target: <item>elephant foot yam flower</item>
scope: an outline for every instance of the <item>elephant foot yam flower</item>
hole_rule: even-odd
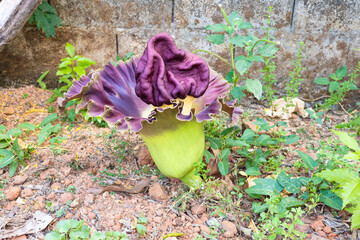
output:
[[[101,116],[109,125],[121,130],[129,130],[139,133],[145,142],[154,161],[161,172],[166,176],[180,179],[192,188],[196,189],[201,185],[202,179],[196,174],[194,164],[202,160],[205,142],[203,127],[203,122],[211,119],[213,115],[217,115],[223,110],[231,114],[233,122],[237,120],[241,113],[240,109],[234,106],[235,101],[224,104],[223,100],[227,95],[230,89],[230,84],[225,81],[221,75],[210,69],[205,61],[196,55],[177,48],[174,40],[168,33],[161,33],[152,37],[148,43],[143,55],[139,57],[134,57],[126,62],[119,62],[116,67],[109,63],[101,70],[95,71],[74,81],[72,86],[63,98],[58,98],[58,103],[62,108],[72,99],[81,98],[76,110],[87,108],[89,115],[93,117]]]

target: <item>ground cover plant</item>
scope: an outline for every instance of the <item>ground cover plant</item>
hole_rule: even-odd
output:
[[[131,52],[123,58],[118,56],[115,61],[104,65],[102,69],[90,72],[88,68],[96,62],[75,54],[75,48],[68,42],[65,47],[69,57],[64,58],[58,66],[59,86],[54,90],[47,90],[44,82],[46,71],[38,80],[40,88],[30,87],[18,90],[4,90],[4,110],[1,114],[0,137],[0,216],[9,216],[5,224],[0,224],[0,236],[12,236],[13,230],[30,219],[29,214],[39,209],[56,220],[36,233],[22,233],[45,239],[301,239],[321,237],[329,239],[348,239],[356,235],[360,225],[359,194],[360,181],[358,164],[360,157],[358,114],[357,110],[332,111],[331,106],[342,103],[348,91],[353,91],[359,82],[357,68],[349,74],[346,66],[342,66],[329,78],[317,78],[314,82],[329,87],[330,97],[325,99],[317,111],[308,110],[309,118],[303,118],[295,114],[288,120],[264,117],[263,106],[271,106],[278,97],[286,98],[285,111],[293,105],[292,100],[302,94],[296,90],[303,79],[301,73],[305,70],[302,62],[305,43],[299,42],[286,86],[287,95],[275,96],[276,71],[275,58],[281,47],[271,35],[271,8],[266,12],[263,38],[251,35],[252,25],[244,21],[238,12],[227,13],[220,7],[225,22],[206,27],[210,34],[207,39],[214,44],[227,44],[231,61],[208,51],[228,64],[229,72],[225,78],[208,68],[207,63],[198,56],[180,49],[168,33],[157,34],[150,39],[142,57],[134,57]],[[261,65],[262,80],[250,79],[248,75],[256,61]],[[257,102],[255,110],[246,105],[236,108],[244,100],[247,90]],[[234,56],[234,48],[243,48],[245,55]],[[85,120],[94,119],[95,126]],[[19,101],[22,109],[16,109]],[[62,112],[56,107],[59,102]],[[118,130],[133,130],[123,133]]]

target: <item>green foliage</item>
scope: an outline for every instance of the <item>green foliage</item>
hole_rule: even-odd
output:
[[[117,66],[117,63],[115,62],[122,60],[120,61],[126,62],[130,59],[131,59],[134,54],[131,50],[129,53],[128,52],[124,58],[119,57],[121,56],[116,56],[116,61],[112,61],[111,63],[115,66]]]
[[[50,36],[54,37],[55,33],[55,27],[59,27],[62,25],[62,21],[57,15],[55,8],[53,7],[47,2],[43,0],[42,2],[34,12],[30,18],[28,20],[30,24],[34,24],[33,23],[37,25],[38,29],[44,31],[45,35],[49,38]]]
[[[70,87],[71,87],[73,83],[73,79],[79,80],[82,75],[86,75],[86,69],[93,65],[97,64],[92,60],[88,58],[84,57],[80,55],[75,55],[75,49],[73,45],[69,43],[66,43],[65,49],[69,56],[70,57],[63,58],[60,63],[57,70],[56,75],[59,76],[58,87],[52,90],[53,94],[48,100],[47,103],[50,103],[54,101],[59,97],[63,97],[63,93],[68,91]],[[48,72],[44,72],[37,81],[42,89],[46,89],[46,84],[42,81]]]
[[[89,240],[87,239],[96,240],[127,240],[129,239],[127,235],[123,233],[113,231],[109,231],[105,233],[99,232],[95,232],[90,236],[90,227],[83,224],[84,220],[79,221],[71,219],[67,220],[59,221],[56,225],[56,230],[46,234],[44,240],[63,240],[67,239],[76,240],[84,239]]]
[[[302,67],[301,63],[304,56],[302,52],[303,52],[304,48],[304,42],[300,42],[299,45],[297,54],[297,58],[296,60],[292,60],[292,63],[294,67],[293,71],[289,71],[290,80],[286,85],[287,93],[285,97],[286,104],[286,108],[287,108],[294,105],[292,101],[292,99],[296,98],[299,94],[298,92],[300,83],[305,79],[301,78],[300,72],[305,69],[307,68],[303,67]]]
[[[348,121],[350,122],[345,123],[341,123],[335,126],[335,128],[340,129],[344,129],[342,128],[348,129],[355,132],[356,134],[360,136],[360,114],[356,115],[358,116],[353,117]]]
[[[135,228],[137,231],[141,236],[145,236],[146,232],[146,226],[145,226],[148,222],[146,218],[147,217],[142,216],[138,218],[137,223],[135,226]]]
[[[349,79],[345,79],[347,73],[347,69],[346,65],[339,67],[334,75],[333,73],[329,74],[330,79],[321,77],[320,78],[316,78],[314,82],[317,84],[322,85],[328,86],[328,90],[330,94],[330,97],[326,99],[324,103],[318,107],[324,109],[331,109],[332,106],[336,105],[344,100],[344,98],[349,91],[358,89],[356,85],[356,79],[359,74],[360,68],[360,60],[357,66],[352,73],[348,74]]]
[[[59,132],[61,128],[60,124],[53,125],[50,123],[58,118],[56,113],[55,113],[49,115],[38,125],[34,125],[27,122],[19,124],[16,128],[11,129],[7,131],[7,127],[3,125],[0,125],[0,168],[5,168],[3,167],[9,166],[9,176],[12,177],[15,173],[19,163],[24,167],[26,167],[25,160],[29,158],[32,151],[34,151],[34,146],[30,145],[24,146],[20,146],[19,141],[19,137],[25,135],[30,132],[33,132],[40,129],[38,136],[38,147],[47,139],[53,134]],[[53,143],[50,148],[56,149],[57,145]]]
[[[224,44],[230,48],[231,63],[215,53],[204,50],[198,50],[194,52],[206,52],[218,58],[226,63],[231,69],[227,75],[226,80],[234,85],[231,91],[231,97],[234,99],[238,99],[239,103],[244,95],[242,90],[246,90],[254,94],[256,98],[260,100],[262,96],[263,89],[260,81],[256,79],[250,79],[246,77],[246,75],[254,62],[264,62],[269,59],[277,52],[278,48],[275,47],[275,42],[271,41],[269,36],[263,39],[259,39],[251,34],[248,30],[253,26],[251,24],[243,20],[239,13],[235,11],[227,15],[224,10],[220,7],[222,13],[227,24],[216,24],[207,26],[206,29],[217,34],[210,34],[206,39],[212,43],[217,45]],[[245,52],[245,55],[234,56],[234,51],[238,52],[239,47]],[[236,86],[240,79],[246,80],[245,85],[241,86]],[[267,27],[267,31],[269,31],[271,27]],[[273,78],[270,75],[269,78]]]

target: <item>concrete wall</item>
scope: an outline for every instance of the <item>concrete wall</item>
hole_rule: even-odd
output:
[[[45,81],[54,86],[57,80],[55,74],[57,65],[61,59],[66,56],[64,48],[66,42],[72,43],[76,49],[76,53],[90,58],[96,61],[99,68],[105,61],[114,60],[117,54],[123,56],[131,50],[137,54],[142,54],[148,39],[155,34],[164,31],[171,33],[175,37],[178,47],[190,51],[201,49],[209,50],[229,59],[229,52],[223,47],[211,44],[205,39],[208,33],[204,29],[207,25],[223,22],[222,14],[217,6],[221,4],[226,12],[238,11],[243,18],[253,24],[255,28],[251,30],[256,36],[264,36],[264,30],[261,29],[268,6],[273,6],[272,18],[275,29],[272,33],[280,44],[276,61],[279,92],[289,79],[288,72],[292,69],[291,60],[295,58],[296,49],[299,41],[304,41],[306,45],[305,58],[303,64],[307,69],[301,72],[305,80],[301,86],[300,92],[303,98],[314,98],[324,94],[324,90],[313,84],[313,80],[317,77],[326,77],[330,72],[335,72],[338,67],[346,64],[351,71],[360,59],[360,53],[352,48],[360,48],[360,0],[326,0],[322,1],[314,0],[152,0],[51,0],[50,2],[56,9],[60,18],[64,20],[64,26],[57,30],[54,38],[47,38],[34,26],[26,25],[13,42],[0,53],[0,86],[19,85],[35,83],[40,74],[47,70],[51,70]],[[228,68],[220,61],[211,56],[199,53],[203,57],[208,60],[212,68],[226,74]],[[360,101],[359,92],[354,91],[347,98],[351,101]],[[255,66],[250,73],[251,77],[262,78],[255,70],[260,66]]]

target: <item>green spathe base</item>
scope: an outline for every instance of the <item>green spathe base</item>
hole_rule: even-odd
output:
[[[202,160],[205,144],[205,138],[203,128],[203,124],[198,122],[194,119],[190,121],[181,121],[176,118],[177,109],[168,109],[163,112],[156,115],[157,120],[151,124],[145,123],[140,133],[147,146],[152,157],[159,170],[167,177],[182,179],[181,180],[192,188],[198,188],[201,184],[202,180],[194,171],[194,164]]]

